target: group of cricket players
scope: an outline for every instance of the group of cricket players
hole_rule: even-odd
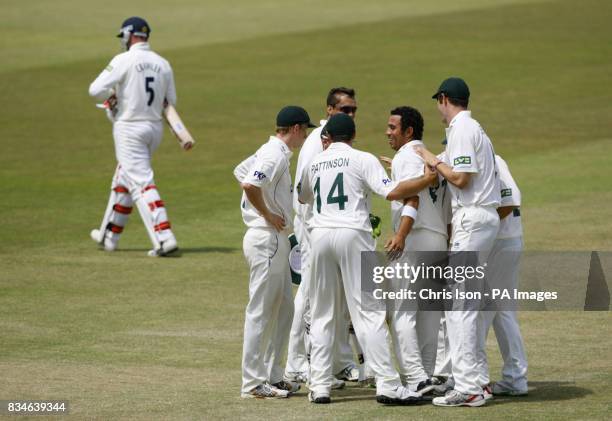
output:
[[[355,148],[357,103],[354,89],[342,87],[331,89],[326,100],[326,118],[316,127],[303,107],[287,105],[277,114],[275,135],[235,168],[234,174],[242,189],[241,212],[247,229],[242,246],[250,270],[249,297],[245,315],[241,397],[246,398],[287,398],[299,390],[302,382],[307,384],[310,403],[330,403],[331,390],[344,388],[347,381],[375,387],[377,401],[383,404],[408,405],[431,401],[438,406],[482,406],[496,395],[519,396],[528,394],[526,357],[515,308],[493,307],[483,311],[482,300],[454,300],[441,306],[417,308],[388,303],[383,310],[366,309],[362,279],[364,253],[377,250],[371,211],[372,192],[390,201],[393,235],[383,244],[389,259],[415,265],[430,264],[431,256],[446,256],[446,266],[486,267],[486,277],[479,285],[460,279],[443,280],[445,290],[464,293],[483,288],[482,282],[507,289],[517,288],[522,235],[520,215],[520,192],[505,163],[495,152],[490,139],[468,110],[470,91],[464,80],[454,77],[444,80],[433,96],[446,127],[445,152],[435,156],[423,142],[424,121],[419,111],[407,105],[392,109],[388,118],[386,135],[395,157],[378,157]],[[504,363],[500,382],[490,382],[485,346],[491,324],[495,332]],[[290,166],[291,152],[300,148],[293,188]],[[291,284],[291,270],[300,271],[301,281],[294,299]],[[393,288],[401,290],[403,279],[388,279]],[[289,234],[294,233],[299,245],[291,249]],[[428,289],[428,280],[420,279],[417,285]],[[288,346],[286,365],[282,363]]]
[[[399,308],[391,303],[381,312],[364,307],[362,253],[377,250],[371,220],[371,192],[391,201],[393,236],[383,245],[390,257],[416,266],[429,263],[426,255],[436,252],[446,255],[449,268],[464,265],[487,267],[487,282],[507,289],[517,288],[522,237],[519,191],[506,164],[495,152],[489,138],[468,110],[470,91],[461,78],[448,78],[432,96],[446,125],[445,152],[436,156],[422,143],[424,124],[420,111],[406,105],[392,109],[388,118],[386,134],[395,155],[392,160],[355,149],[357,104],[354,90],[343,87],[331,89],[326,100],[326,118],[316,127],[303,107],[286,106],[277,114],[275,135],[233,170],[242,188],[241,212],[247,228],[242,248],[250,270],[249,299],[245,316],[242,368],[242,398],[287,398],[307,382],[311,403],[329,403],[331,390],[343,388],[346,381],[360,381],[366,385],[375,385],[377,401],[384,404],[415,404],[427,399],[440,406],[482,406],[495,395],[527,395],[527,363],[516,314],[512,308],[483,311],[478,300],[457,301],[440,308]],[[130,17],[124,21],[117,35],[125,52],[116,55],[89,87],[89,94],[103,103],[113,127],[117,168],[112,180],[108,203],[99,229],[92,230],[90,237],[106,251],[114,251],[134,206],[140,214],[153,246],[150,257],[175,255],[179,248],[155,182],[151,159],[163,136],[162,115],[167,106],[177,103],[171,64],[150,48],[151,26],[141,17]],[[491,385],[485,351],[486,336],[492,324],[504,362],[501,380]],[[455,278],[443,285],[451,291],[470,292],[475,285]],[[292,292],[290,259],[302,275],[295,299]],[[299,150],[294,190],[289,166],[292,151]],[[289,234],[296,236],[300,249],[290,247]],[[401,289],[401,279],[389,279],[389,285]],[[416,284],[426,288],[428,283],[419,278]],[[390,177],[381,162],[390,167]],[[285,366],[283,353],[289,348]]]

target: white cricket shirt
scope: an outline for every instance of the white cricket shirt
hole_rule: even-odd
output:
[[[445,219],[443,219],[442,208],[443,196],[447,185],[441,183],[438,188],[433,188],[427,187],[418,193],[419,201],[417,216],[412,229],[417,229],[424,228],[441,234],[447,237],[447,231]],[[424,160],[415,152],[414,147],[424,147],[423,141],[417,140],[412,140],[401,147],[395,155],[392,161],[392,180],[397,182],[419,178],[424,174]],[[403,206],[403,202],[397,201],[391,202],[391,212],[393,228],[396,233],[399,228]]]
[[[374,155],[354,149],[346,143],[336,142],[330,145],[328,149],[317,155],[311,163],[305,167],[301,179],[299,198],[303,203],[312,203],[313,211],[312,228],[349,228],[371,232],[372,230],[369,218],[371,206],[371,191],[385,198],[398,184],[389,179],[387,173]]]
[[[286,232],[292,229],[292,190],[290,170],[290,160],[292,153],[286,144],[276,136],[271,136],[268,142],[261,146],[256,153],[243,161],[234,169],[234,174],[240,183],[247,183],[261,188],[265,204],[270,211],[284,218],[286,225]],[[245,193],[243,191],[241,203],[241,210],[244,223],[250,228],[259,227],[271,227],[249,201]]]
[[[320,120],[320,126],[314,129],[309,135],[305,141],[300,151],[298,158],[295,180],[298,183],[304,170],[304,167],[311,163],[315,156],[323,151],[323,147],[321,139],[321,133],[323,128],[327,122],[327,120]],[[302,221],[308,229],[312,218],[312,204],[301,204],[298,199],[298,189],[296,188],[293,193],[293,208],[296,214]]]
[[[521,193],[509,170],[507,163],[497,154],[495,157],[500,180],[500,184],[501,206],[521,206]],[[517,208],[503,219],[501,219],[497,238],[501,239],[521,237],[523,233],[520,213],[520,209]]]
[[[461,111],[455,116],[446,130],[447,144],[446,151],[450,165],[455,172],[463,172],[472,173],[469,182],[462,190],[449,183],[449,187],[453,197],[453,211],[458,207],[469,207],[473,206],[498,208],[501,200],[499,190],[499,179],[496,173],[495,164],[495,154],[492,143],[478,122],[471,117],[471,111]]]
[[[114,57],[109,64],[91,84],[89,88],[89,94],[102,102],[107,99],[114,93],[118,99],[115,121],[161,121],[165,98],[172,105],[176,105],[176,93],[172,68],[167,60],[151,50],[148,43],[142,42],[131,46],[129,50]]]

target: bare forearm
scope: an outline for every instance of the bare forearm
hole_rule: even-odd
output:
[[[431,178],[429,177],[423,176],[418,178],[410,180],[406,180],[401,182],[387,195],[386,199],[391,201],[396,200],[401,200],[413,196],[417,195],[420,191],[427,187],[431,182]]]
[[[247,183],[243,183],[242,186],[249,201],[261,215],[265,217],[265,216],[269,214],[269,210],[266,205],[263,196],[263,194],[260,188]]]
[[[436,169],[448,182],[461,189],[465,187],[468,183],[470,178],[470,174],[463,172],[455,172],[450,166],[443,162],[436,165]]]

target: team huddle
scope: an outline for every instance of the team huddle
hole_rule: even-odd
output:
[[[395,154],[392,160],[355,149],[357,104],[354,90],[343,87],[331,89],[326,100],[326,118],[316,127],[303,107],[286,106],[277,114],[275,134],[259,149],[236,166],[234,174],[242,188],[241,213],[247,229],[242,246],[250,270],[249,299],[245,314],[241,396],[247,398],[287,398],[307,382],[311,403],[329,403],[332,389],[342,389],[347,381],[374,386],[379,404],[409,405],[428,400],[439,406],[482,406],[495,395],[527,395],[527,362],[515,310],[482,311],[479,302],[454,302],[449,308],[365,310],[362,300],[362,253],[376,251],[371,212],[371,193],[390,201],[393,235],[383,245],[391,258],[415,265],[428,264],[426,256],[412,252],[439,252],[448,257],[447,266],[487,265],[487,281],[508,288],[517,288],[522,235],[520,212],[520,192],[505,162],[495,153],[489,137],[468,110],[470,92],[466,83],[458,77],[445,80],[433,96],[446,126],[445,152],[434,156],[423,143],[424,120],[417,109],[407,106],[392,109],[388,118],[386,135]],[[92,239],[107,251],[114,251],[134,204],[138,209],[153,245],[150,256],[166,256],[178,252],[178,245],[154,181],[151,159],[162,138],[162,115],[177,102],[171,65],[149,48],[150,27],[141,17],[127,18],[118,35],[126,52],[116,56],[89,88],[90,95],[102,101],[112,123],[118,165],[112,181],[109,200],[100,228],[91,232]],[[490,383],[485,344],[489,327],[493,325],[504,363],[501,381]],[[294,299],[291,281],[289,234],[298,238],[301,282]],[[446,287],[457,292],[473,286],[456,278],[448,281]],[[293,151],[299,149],[294,189],[289,165]],[[194,144],[189,136],[183,146],[187,150]],[[382,164],[390,166],[390,176]],[[177,124],[174,131],[185,129]]]
[[[327,98],[327,118],[307,137],[307,129],[314,126],[304,108],[289,105],[278,112],[275,135],[233,171],[243,189],[241,204],[243,219],[248,228],[242,246],[250,271],[249,298],[245,318],[242,369],[242,398],[286,398],[300,389],[300,383],[307,383],[311,403],[330,403],[331,390],[343,388],[347,380],[375,386],[378,403],[408,405],[431,399],[437,406],[482,406],[496,394],[518,396],[527,394],[527,362],[515,310],[481,311],[478,303],[462,302],[445,309],[368,311],[364,308],[361,277],[363,252],[376,250],[371,221],[370,204],[372,192],[390,201],[394,235],[384,244],[389,256],[414,265],[425,264],[427,253],[416,259],[410,252],[448,252],[448,266],[464,264],[487,266],[487,279],[510,289],[518,285],[518,252],[510,262],[507,251],[521,252],[522,234],[520,219],[520,193],[505,163],[495,152],[488,136],[467,109],[470,94],[467,84],[460,78],[445,79],[433,97],[447,126],[444,152],[437,156],[428,151],[422,141],[424,124],[420,111],[408,106],[391,109],[386,133],[395,158],[379,157],[391,169],[390,177],[375,155],[352,148],[356,133],[354,119],[357,109],[354,90],[342,87],[332,89]],[[491,385],[485,350],[486,336],[493,324],[504,362],[501,381]],[[294,300],[291,293],[290,246],[288,235],[294,232],[299,244],[301,280]],[[290,170],[291,151],[300,147],[293,193]],[[469,283],[451,279],[446,287],[452,290],[469,290]],[[286,366],[282,367],[282,351],[289,345]]]

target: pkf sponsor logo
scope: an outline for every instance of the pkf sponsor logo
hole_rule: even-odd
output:
[[[264,173],[256,170],[253,175],[253,176],[259,180],[262,180],[267,177],[266,176]]]
[[[387,178],[383,179],[382,181],[385,186],[390,183],[391,183],[391,180]]]

